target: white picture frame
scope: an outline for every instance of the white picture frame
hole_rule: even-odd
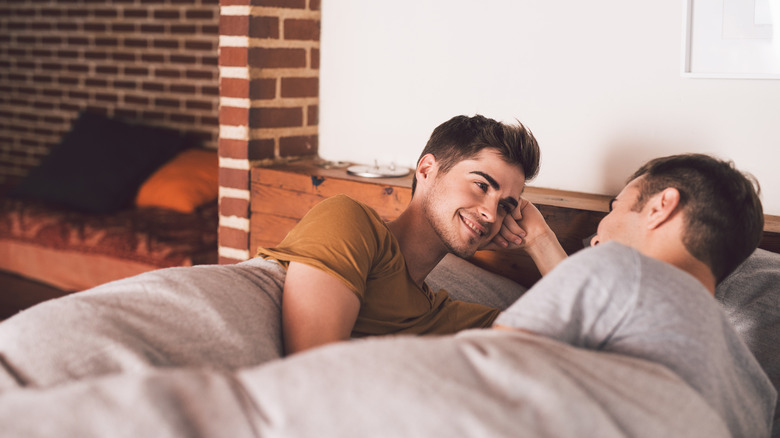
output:
[[[780,0],[683,0],[684,5],[682,77],[691,78],[776,79],[780,79]]]

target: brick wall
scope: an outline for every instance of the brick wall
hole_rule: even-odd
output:
[[[249,258],[254,250],[249,248],[249,167],[317,153],[320,11],[320,0],[217,0],[6,0],[0,4],[0,184],[12,183],[27,174],[59,140],[82,109],[181,130],[206,146],[220,149],[220,263],[231,263]]]
[[[291,158],[316,154],[319,95],[319,43],[321,14],[319,0],[221,0],[219,53],[220,89],[220,125],[219,142],[220,164],[220,214],[219,247],[221,263],[232,263],[252,257],[255,249],[249,247],[249,167]]]
[[[9,183],[23,176],[44,157],[69,128],[77,113],[84,109],[179,130],[208,147],[216,147],[218,135],[218,62],[219,0],[7,0],[0,4],[0,183]]]

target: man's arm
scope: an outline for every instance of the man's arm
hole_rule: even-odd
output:
[[[546,275],[550,271],[561,261],[568,256],[560,244],[555,234],[546,222],[539,210],[532,203],[522,198],[519,204],[510,214],[506,216],[499,232],[485,249],[492,249],[503,248],[507,249],[522,248],[530,255],[542,275]]]
[[[288,266],[283,293],[282,306],[282,323],[284,344],[286,355],[329,343],[349,339],[360,308],[360,299],[342,281],[323,271],[302,263],[292,262]]]

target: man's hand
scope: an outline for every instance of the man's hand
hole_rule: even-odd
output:
[[[554,233],[547,223],[539,210],[530,202],[524,199],[520,199],[520,203],[510,214],[506,216],[499,231],[492,241],[482,249],[494,250],[499,249],[513,249],[522,248],[531,256],[543,276],[567,256]]]
[[[290,262],[284,284],[282,304],[282,319],[285,354],[290,354],[329,343],[349,339],[360,308],[360,300],[342,281],[325,272],[302,263]]]

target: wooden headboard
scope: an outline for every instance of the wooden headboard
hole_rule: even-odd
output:
[[[344,193],[373,207],[386,220],[392,220],[404,210],[411,199],[411,175],[399,178],[366,178],[349,175],[346,171],[347,165],[342,163],[338,165],[322,160],[306,160],[273,167],[255,167],[251,172],[250,251],[252,256],[258,246],[271,247],[279,243],[305,213],[318,202],[333,195]],[[571,254],[583,248],[586,240],[595,233],[599,222],[608,212],[610,196],[585,194],[576,192],[546,189],[528,186],[523,195],[537,206],[557,236],[567,253]],[[471,258],[471,262],[487,270],[508,277],[528,288],[541,277],[531,259],[521,250],[504,250],[500,251],[481,251]],[[780,216],[766,216],[765,231],[760,247],[775,252],[780,252]]]

